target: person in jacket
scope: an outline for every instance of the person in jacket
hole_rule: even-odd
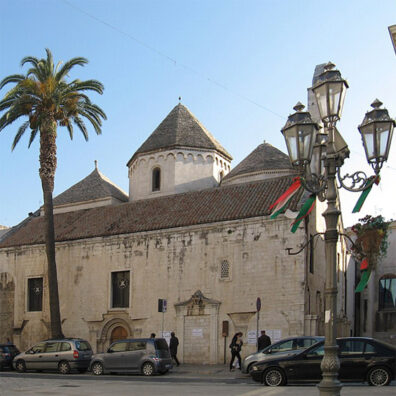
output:
[[[263,330],[261,331],[261,335],[258,339],[258,351],[260,351],[270,345],[271,345],[271,340],[269,336],[267,335],[266,334],[265,330]]]
[[[243,343],[242,338],[243,333],[241,332],[237,332],[234,336],[231,342],[230,346],[231,352],[230,371],[233,371],[233,365],[235,358],[235,356],[238,360],[239,365],[239,369],[241,369],[241,358],[240,354],[242,347]]]
[[[172,360],[173,359],[174,359],[178,367],[180,364],[177,358],[177,350],[179,343],[178,338],[176,337],[174,332],[171,332],[171,337],[169,345],[169,347]]]

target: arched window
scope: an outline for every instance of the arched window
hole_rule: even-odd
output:
[[[224,176],[224,174],[222,170],[219,174],[219,176],[220,182],[221,182]]]
[[[380,278],[379,283],[379,310],[393,309],[392,310],[396,309],[396,275],[392,274],[386,274]]]
[[[157,167],[153,169],[152,176],[152,191],[158,191],[160,190],[161,178],[161,172],[160,168]]]

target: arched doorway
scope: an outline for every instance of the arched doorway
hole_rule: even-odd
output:
[[[117,326],[112,330],[110,340],[110,344],[114,342],[119,340],[126,339],[128,335],[127,330],[123,327],[121,326]]]

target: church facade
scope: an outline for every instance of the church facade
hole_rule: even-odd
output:
[[[274,340],[292,335],[323,335],[325,266],[323,237],[319,235],[297,254],[291,254],[305,244],[313,235],[324,231],[323,206],[320,202],[295,233],[290,232],[291,214],[296,214],[303,198],[303,192],[294,198],[286,215],[271,220],[269,207],[290,185],[295,175],[286,155],[268,143],[261,144],[231,171],[231,156],[184,105],[178,104],[128,161],[129,194],[124,193],[96,168],[92,173],[54,199],[56,247],[62,326],[65,336],[86,338],[97,352],[104,351],[113,340],[129,337],[148,337],[152,332],[166,337],[174,330],[180,341],[178,355],[181,361],[192,363],[222,363],[231,335],[240,330],[244,335],[244,355],[255,351],[256,328],[267,330]],[[49,316],[43,215],[38,211],[0,238],[0,341],[10,337],[22,350],[47,337]],[[345,293],[346,249],[342,238],[338,245],[338,301],[339,335],[349,335],[349,324],[345,315],[346,297]],[[167,312],[158,312],[158,299],[166,299]],[[258,296],[262,301],[258,322],[256,304]]]

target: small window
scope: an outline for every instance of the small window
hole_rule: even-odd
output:
[[[127,350],[128,344],[127,342],[119,342],[117,343],[112,345],[110,349],[111,352],[123,352]]]
[[[40,353],[44,352],[45,348],[45,343],[41,343],[37,344],[30,349],[33,353]]]
[[[56,352],[58,351],[59,343],[57,342],[47,342],[46,344],[45,353],[49,353]]]
[[[223,260],[221,263],[220,272],[220,278],[223,279],[228,279],[230,276],[230,266],[228,261],[227,260]]]
[[[130,279],[130,271],[122,271],[118,272],[112,272],[112,308],[124,308],[129,307],[129,295],[130,289],[129,285]]]
[[[87,341],[77,341],[75,342],[77,350],[82,351],[91,351],[92,349],[90,345]]]
[[[42,311],[42,307],[43,285],[43,278],[31,278],[29,279],[28,280],[28,311],[34,312],[35,311]]]
[[[396,309],[396,276],[392,274],[384,275],[379,281],[379,310],[392,310]]]
[[[134,341],[129,343],[129,350],[131,351],[135,351],[146,350],[146,342]]]
[[[154,168],[152,174],[152,191],[158,191],[160,190],[161,178],[161,172],[160,168],[156,167],[158,168]]]
[[[64,352],[65,351],[69,351],[71,350],[71,346],[70,344],[66,342],[62,342],[60,351]]]
[[[340,343],[340,347],[339,350],[340,354],[345,355],[354,355],[363,354],[364,349],[365,345],[365,342],[361,340],[347,340]]]
[[[294,349],[296,349],[295,340],[291,339],[292,340],[285,341],[275,345],[271,348],[272,353],[286,351]]]
[[[315,347],[310,350],[307,354],[307,356],[324,356],[324,344],[321,344],[315,348]]]

